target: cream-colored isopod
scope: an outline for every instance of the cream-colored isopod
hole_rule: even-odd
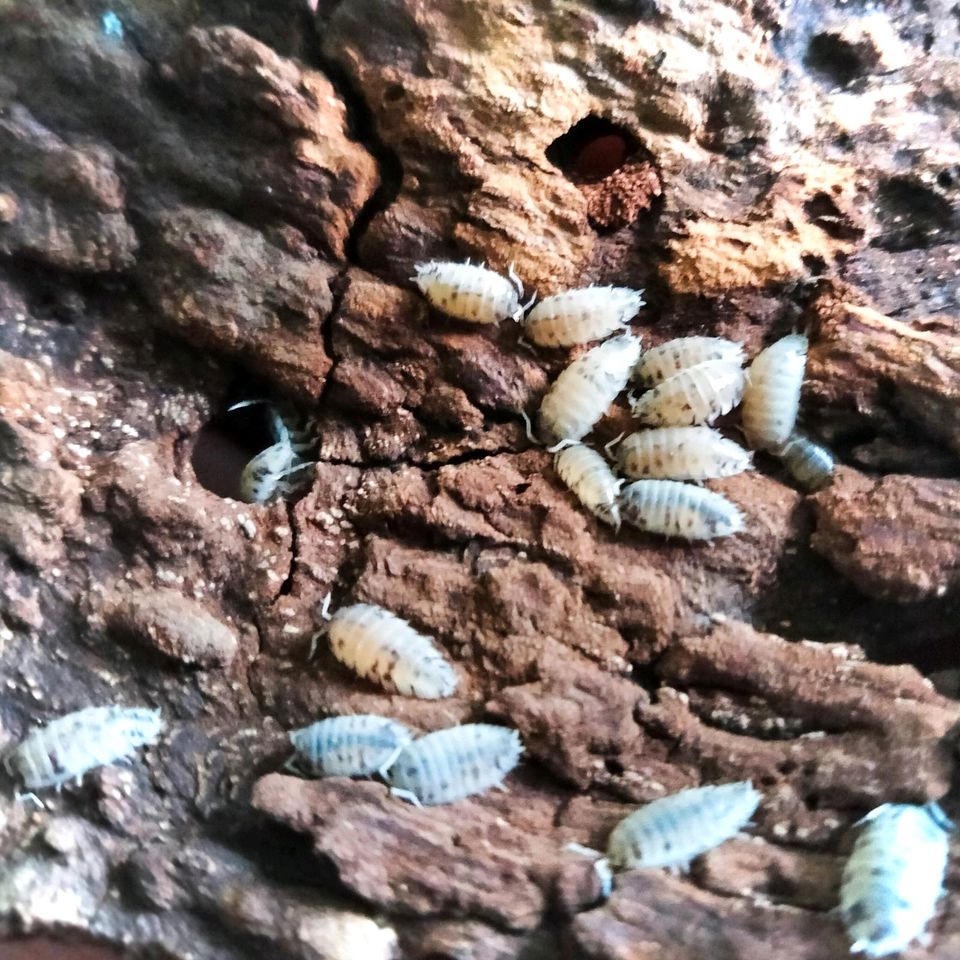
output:
[[[740,402],[744,385],[744,373],[738,365],[725,360],[709,360],[680,371],[657,385],[633,402],[633,414],[644,423],[656,426],[679,426],[712,423],[717,417],[729,412]]]
[[[779,340],[759,353],[748,368],[742,410],[743,425],[748,444],[752,448],[778,452],[792,435],[797,417],[806,363],[807,338],[799,334],[792,334]]]
[[[680,371],[704,362],[715,360],[725,361],[734,366],[742,366],[744,355],[742,344],[724,338],[700,336],[690,336],[671,340],[645,351],[636,369],[636,376],[642,384],[649,386],[662,382]]]
[[[331,649],[335,657],[360,676],[377,683],[384,689],[423,699],[438,699],[451,696],[457,688],[457,674],[431,639],[417,632],[407,622],[381,607],[373,604],[361,603],[340,608],[330,617],[327,629]]]
[[[527,316],[525,322],[525,336],[534,343],[543,346],[569,346],[604,338],[623,328],[644,304],[642,292],[631,288],[590,286],[549,296],[538,303]]]
[[[432,306],[457,319],[480,324],[494,324],[508,318],[519,320],[523,310],[520,300],[523,291],[521,282],[512,271],[509,279],[485,267],[468,263],[431,261],[415,265],[416,274],[413,279]]]
[[[621,521],[617,498],[624,481],[614,475],[608,463],[599,453],[587,446],[579,443],[567,447],[559,452],[555,459],[555,469],[560,478],[577,497],[585,508],[606,523],[619,529]]]
[[[551,443],[566,440],[574,441],[582,439],[602,417],[617,396],[624,388],[640,354],[640,339],[631,335],[623,335],[606,341],[584,353],[563,370],[542,400],[539,412],[539,426],[541,434]]]
[[[834,456],[826,449],[801,435],[794,433],[778,453],[785,466],[791,475],[804,490],[812,492],[823,488],[832,481],[835,465]]]
[[[622,488],[619,499],[622,519],[643,531],[692,540],[709,540],[738,533],[744,529],[744,518],[738,507],[722,495],[701,487],[670,480],[651,479],[635,481]]]
[[[644,867],[671,867],[685,869],[694,858],[712,849],[733,836],[748,822],[762,798],[749,781],[687,789],[654,801],[629,815],[616,826],[609,837],[607,857],[611,866],[621,869],[632,869]]]
[[[637,432],[626,437],[616,450],[622,472],[631,479],[650,478],[699,481],[730,476],[743,472],[751,467],[752,455],[733,441],[722,436],[717,430],[704,426],[666,427]]]

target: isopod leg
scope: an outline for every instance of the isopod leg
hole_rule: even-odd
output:
[[[390,794],[402,800],[406,800],[416,807],[422,807],[423,805],[417,796],[411,791],[400,788],[390,787]]]
[[[35,804],[40,809],[47,809],[45,804],[43,802],[35,793],[30,791],[26,792],[19,792],[15,794],[15,802],[23,802],[28,800]]]
[[[526,430],[526,434],[531,443],[532,443],[540,447],[541,443],[536,437],[533,432],[532,425],[529,415],[524,410],[520,410],[520,414],[524,421]]]
[[[625,435],[625,431],[621,431],[617,436],[606,444],[603,446],[606,458],[611,462],[616,462],[616,459],[612,453],[612,448],[622,440]]]
[[[552,446],[546,448],[549,453],[556,453],[568,447],[576,445],[580,443],[580,441],[567,438],[562,439]]]
[[[397,758],[404,748],[405,745],[401,745],[396,748],[378,769],[377,773],[386,781],[389,770],[396,761]]]

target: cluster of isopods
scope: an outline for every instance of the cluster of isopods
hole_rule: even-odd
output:
[[[509,280],[483,266],[432,261],[418,266],[415,281],[431,304],[454,318],[482,324],[523,318],[525,338],[540,346],[562,347],[603,340],[567,365],[541,400],[537,418],[538,433],[558,454],[555,465],[558,475],[590,512],[616,528],[623,520],[649,532],[701,541],[742,531],[744,519],[738,507],[720,494],[688,483],[731,476],[751,467],[751,453],[708,426],[743,402],[743,427],[749,446],[778,455],[797,481],[813,491],[831,480],[834,464],[829,452],[794,431],[805,368],[807,338],[800,335],[787,336],[761,352],[745,372],[742,345],[722,338],[695,336],[670,341],[641,354],[640,339],[630,334],[628,324],[644,304],[642,292],[622,287],[588,287],[552,295],[533,306],[521,304],[522,287],[513,273]],[[633,378],[648,390],[630,403],[634,417],[652,429],[631,434],[621,443],[617,456],[621,471],[632,483],[616,477],[604,457],[581,443]]]

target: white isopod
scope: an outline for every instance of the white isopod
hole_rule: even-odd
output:
[[[297,753],[289,764],[313,777],[360,777],[380,773],[383,777],[401,750],[414,738],[412,732],[405,726],[389,718],[366,714],[332,717],[318,721],[306,727],[290,731],[289,738]]]
[[[414,741],[403,749],[388,773],[388,781],[395,793],[419,803],[429,805],[449,803],[500,785],[507,774],[516,766],[524,749],[516,730],[488,724],[466,724],[431,733]]]
[[[807,339],[804,335],[794,334],[783,338],[761,351],[749,366],[743,396],[742,419],[748,444],[753,448],[778,452],[788,440],[793,432],[797,417],[806,363]]]
[[[854,846],[843,872],[840,900],[841,914],[848,933],[853,941],[852,952],[862,952],[872,959],[899,952],[921,935],[934,913],[937,901],[943,892],[942,883],[948,856],[948,834],[955,827],[936,802],[922,806],[906,804],[885,804],[875,809],[861,821],[865,826]]]
[[[579,440],[590,432],[625,386],[640,354],[640,339],[630,335],[624,335],[606,341],[584,353],[563,370],[542,400],[539,413],[540,432],[551,442]]]
[[[645,423],[657,426],[678,426],[711,423],[718,417],[729,412],[740,402],[744,387],[744,374],[739,365],[725,360],[710,360],[682,370],[657,385],[633,402],[632,409],[635,416]]]
[[[708,361],[719,360],[734,366],[742,366],[744,354],[742,345],[724,338],[700,336],[691,336],[668,341],[645,352],[636,368],[636,376],[642,384],[650,386],[666,380],[682,370]]]
[[[560,478],[590,512],[606,523],[619,530],[621,521],[617,496],[624,481],[615,477],[606,460],[598,453],[585,445],[578,443],[567,447],[558,453],[555,459],[555,469]]]
[[[532,309],[525,320],[525,336],[534,343],[543,346],[568,346],[605,338],[625,326],[644,304],[642,291],[621,287],[591,287],[562,292],[545,298]]]
[[[629,815],[614,828],[608,840],[607,858],[613,868],[630,869],[645,867],[671,867],[685,869],[694,858],[712,849],[733,836],[747,823],[762,798],[749,781],[732,783],[688,789],[654,801]]]
[[[691,540],[708,540],[738,533],[744,529],[744,517],[737,506],[721,495],[710,490],[684,483],[670,480],[651,479],[634,481],[623,488],[619,498],[621,513],[624,520],[644,531]]]
[[[361,603],[341,608],[331,616],[327,613],[328,596],[322,615],[329,620],[327,627],[331,649],[335,657],[360,676],[377,683],[384,689],[423,699],[438,699],[451,696],[458,686],[457,674],[431,639],[419,633],[404,620],[383,608],[373,604]]]
[[[654,478],[698,481],[735,475],[750,468],[752,455],[733,441],[724,437],[717,431],[705,426],[663,427],[634,433],[626,437],[616,450],[622,472],[632,478]]]
[[[804,490],[811,491],[819,490],[831,482],[835,467],[834,458],[828,450],[799,434],[793,434],[778,453],[790,474]]]
[[[480,324],[493,324],[507,318],[519,320],[525,308],[520,301],[523,291],[522,283],[510,267],[509,279],[485,267],[469,263],[431,261],[415,265],[416,275],[412,278],[431,305],[454,318]]]
[[[71,779],[81,780],[85,772],[124,759],[139,747],[153,743],[161,732],[163,726],[159,710],[114,706],[87,707],[56,719],[46,726],[33,729],[22,742],[5,756],[4,764],[10,773],[20,777],[27,788],[33,790],[53,786],[58,788]]]

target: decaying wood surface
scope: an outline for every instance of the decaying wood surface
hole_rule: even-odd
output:
[[[110,12],[88,0],[0,0],[0,750],[16,743],[32,724],[95,702],[162,707],[170,729],[139,763],[102,769],[37,810],[0,791],[0,936],[56,935],[176,960],[518,959],[741,960],[843,958],[849,948],[833,907],[850,824],[878,803],[942,798],[953,780],[960,601],[960,33],[949,4],[893,2],[867,13],[847,5],[696,0],[357,0],[261,3],[118,0]],[[415,261],[474,257],[516,271],[540,295],[591,282],[646,287],[648,304],[634,325],[648,346],[684,334],[728,335],[755,351],[794,329],[811,336],[802,426],[843,463],[833,487],[804,498],[772,458],[757,457],[758,470],[711,484],[746,511],[747,533],[702,547],[608,529],[580,508],[520,424],[571,352],[523,349],[513,323],[482,330],[431,313],[408,279]],[[509,790],[423,811],[402,804],[376,782],[302,781],[284,773],[286,730],[337,712],[382,712],[424,732],[464,721],[497,720],[520,730],[528,753]],[[764,796],[753,831],[704,856],[686,877],[656,871],[624,875],[604,905],[589,861],[563,849],[570,840],[602,847],[610,827],[637,804],[690,785],[749,777]],[[431,702],[387,695],[347,673],[326,651],[306,660],[321,600],[331,590],[336,603],[379,602],[438,639],[462,678],[456,698]],[[231,500],[242,463],[270,440],[256,410],[226,416],[228,403],[251,396],[289,402],[320,431],[319,465],[301,497],[258,507]],[[960,956],[960,864],[954,862],[929,944],[909,958]],[[631,422],[625,407],[609,414],[595,435],[603,443]]]

